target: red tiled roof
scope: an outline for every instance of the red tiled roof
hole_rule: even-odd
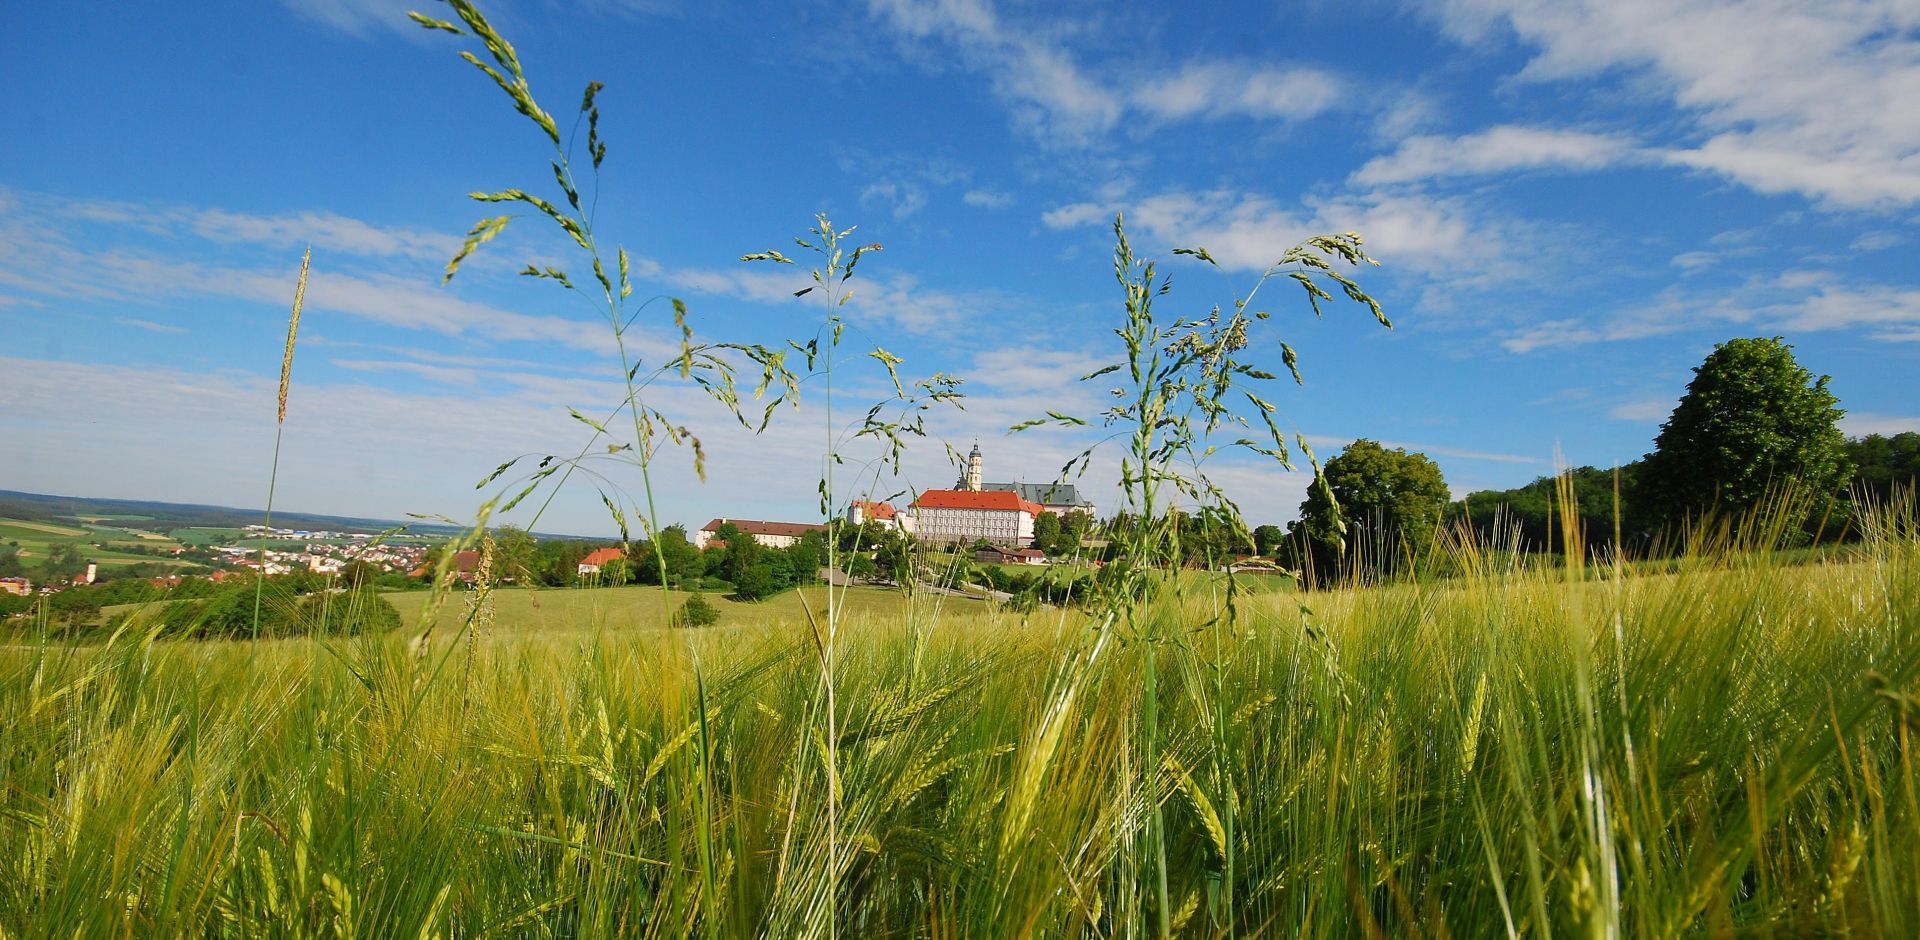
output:
[[[598,566],[617,559],[624,557],[624,553],[617,547],[604,547],[593,551],[581,560],[580,564]]]
[[[1018,493],[1005,491],[929,490],[920,494],[914,505],[920,508],[992,510],[1025,512],[1036,517],[1045,510],[1041,505],[1021,499]]]
[[[882,521],[892,519],[897,513],[897,509],[887,502],[869,501],[854,501],[853,506],[863,510],[871,518]]]
[[[811,531],[820,531],[826,528],[824,524],[773,522],[767,521],[717,518],[708,523],[701,531],[710,534],[718,530],[722,525],[731,524],[744,534],[792,537],[797,538]]]

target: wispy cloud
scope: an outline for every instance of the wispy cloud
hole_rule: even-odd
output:
[[[1279,65],[1256,61],[1199,61],[1154,68],[1090,66],[1063,37],[1060,25],[1029,18],[1012,23],[990,0],[869,0],[869,9],[885,25],[907,41],[953,51],[966,69],[986,78],[994,94],[1009,107],[1016,124],[1044,144],[1060,147],[1086,147],[1098,144],[1130,116],[1156,123],[1234,118],[1289,121],[1310,118],[1341,106],[1351,99],[1346,81],[1329,70],[1309,65]]]
[[[1011,192],[990,188],[982,188],[967,191],[963,196],[963,200],[966,204],[977,207],[996,210],[1011,207],[1018,200]]]
[[[1508,351],[1524,354],[1540,350],[1643,338],[1732,323],[1788,332],[1856,330],[1879,342],[1902,342],[1920,338],[1920,288],[1856,281],[1843,281],[1821,271],[1801,271],[1778,275],[1754,277],[1737,285],[1708,290],[1672,286],[1645,300],[1634,302],[1599,315],[1541,321],[1509,332],[1499,341]]]
[[[114,323],[156,333],[175,334],[183,334],[188,332],[187,328],[175,325],[160,323],[143,319],[127,317],[116,317]]]
[[[503,342],[554,344],[590,352],[607,352],[613,343],[603,324],[554,316],[523,314],[467,298],[438,284],[443,237],[383,227],[328,213],[253,216],[212,209],[99,202],[71,202],[13,193],[6,210],[0,212],[0,283],[39,297],[115,301],[192,297],[218,297],[257,303],[282,318],[295,276],[294,249],[305,241],[304,219],[313,221],[313,241],[346,253],[378,255],[390,270],[356,271],[322,259],[310,279],[306,302],[309,311],[338,313],[387,326]],[[283,256],[283,261],[246,265],[230,253],[231,264],[203,263],[206,241],[259,246],[258,257]],[[652,356],[670,348],[659,337],[635,330],[629,341]]]
[[[1308,67],[1265,67],[1249,62],[1192,62],[1172,73],[1148,79],[1131,90],[1130,99],[1135,108],[1157,119],[1172,121],[1200,118],[1218,119],[1232,117],[1296,120],[1314,117],[1337,106],[1347,92],[1345,81],[1324,69]]]
[[[1621,403],[1609,409],[1607,416],[1615,420],[1638,422],[1647,422],[1664,421],[1671,413],[1675,405],[1674,400],[1649,398]]]
[[[1246,271],[1265,270],[1288,248],[1320,232],[1362,232],[1369,252],[1391,267],[1433,276],[1445,275],[1455,287],[1511,279],[1538,273],[1539,253],[1546,239],[1516,230],[1525,223],[1482,213],[1464,198],[1418,193],[1371,192],[1305,199],[1300,212],[1261,194],[1219,190],[1167,192],[1113,204],[1079,203],[1056,207],[1042,215],[1042,222],[1055,229],[1109,223],[1117,210],[1124,210],[1129,226],[1170,247],[1204,247],[1225,268]]]
[[[1911,119],[1909,103],[1920,84],[1920,45],[1911,40],[1920,23],[1920,9],[1905,0],[1855,0],[1835,5],[1757,0],[1578,0],[1549,4],[1528,0],[1443,0],[1434,5],[1443,24],[1456,36],[1477,44],[1506,30],[1538,51],[1518,77],[1523,81],[1608,80],[1629,94],[1663,97],[1694,123],[1703,140],[1670,148],[1663,156],[1674,163],[1726,176],[1762,193],[1800,193],[1839,209],[1897,206],[1920,203],[1920,123]]]
[[[366,36],[382,30],[419,34],[420,28],[406,17],[407,10],[418,5],[408,0],[283,0],[284,5],[297,16],[354,36]]]
[[[1368,187],[1452,176],[1492,174],[1541,169],[1596,170],[1628,158],[1636,151],[1632,140],[1613,135],[1562,129],[1504,125],[1461,136],[1421,135],[1402,140],[1396,152],[1369,161],[1353,174],[1354,182]]]

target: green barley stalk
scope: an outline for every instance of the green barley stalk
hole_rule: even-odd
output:
[[[252,640],[258,640],[263,591],[267,572],[267,547],[271,532],[272,511],[277,483],[277,473],[286,414],[294,352],[310,266],[311,250],[310,244],[304,253],[291,311],[283,354],[277,400],[277,415],[275,440],[263,531],[260,544],[259,558],[261,567],[256,582],[256,593],[252,618]]]

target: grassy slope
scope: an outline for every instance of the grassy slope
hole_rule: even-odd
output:
[[[1165,764],[1153,774],[1138,766],[1139,650],[1123,629],[1090,633],[1057,613],[1022,621],[974,603],[936,610],[873,592],[843,638],[837,764],[843,799],[829,840],[813,642],[793,595],[753,608],[727,606],[722,628],[693,634],[705,681],[695,687],[682,633],[593,628],[652,606],[641,589],[499,594],[498,624],[469,658],[450,630],[417,662],[401,638],[260,644],[172,643],[61,651],[0,650],[0,930],[19,935],[322,935],[352,924],[362,935],[475,934],[821,936],[834,906],[841,936],[1111,936],[1148,923],[1140,825],[1151,793],[1166,801],[1176,922],[1191,936],[1353,936],[1742,933],[1912,936],[1920,926],[1920,783],[1897,699],[1876,692],[1872,672],[1897,689],[1920,690],[1920,546],[1884,544],[1859,561],[1782,567],[1748,556],[1661,575],[1567,585],[1550,572],[1365,591],[1259,598],[1237,636],[1201,630],[1208,609],[1158,610],[1185,638],[1162,649]]]

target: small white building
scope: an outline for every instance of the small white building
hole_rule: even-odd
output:
[[[715,539],[715,535],[722,526],[731,525],[743,533],[752,537],[756,543],[769,548],[786,548],[798,543],[802,537],[809,532],[826,530],[826,525],[815,523],[794,523],[720,518],[716,518],[696,533],[693,540],[695,547],[704,550]]]
[[[915,531],[913,515],[900,511],[887,502],[865,501],[854,501],[849,507],[848,518],[851,523],[858,526],[870,521],[887,528],[910,534]]]

